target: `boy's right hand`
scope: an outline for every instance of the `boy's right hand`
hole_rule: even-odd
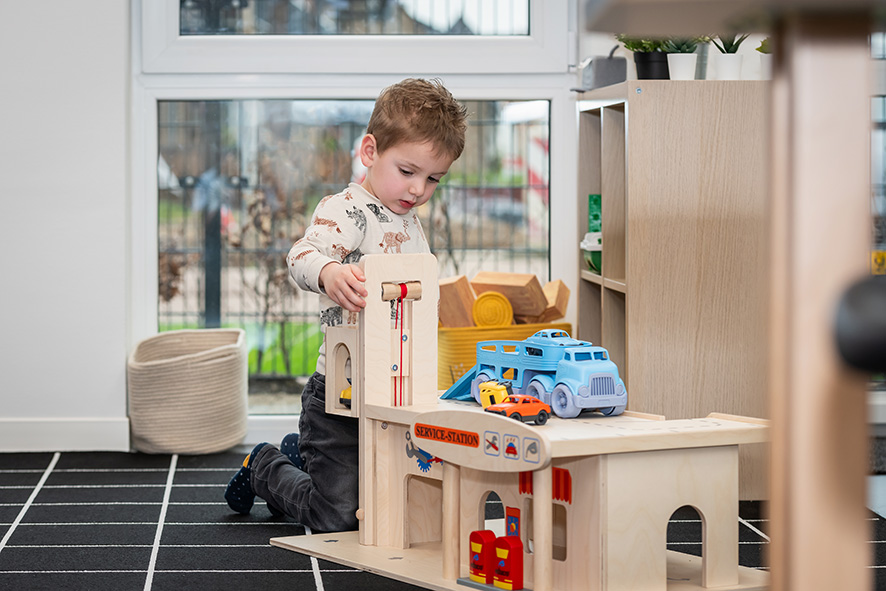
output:
[[[320,285],[332,300],[346,310],[353,312],[358,312],[367,305],[364,298],[369,294],[364,286],[365,276],[361,268],[353,264],[343,264],[332,262],[323,267],[320,273]]]

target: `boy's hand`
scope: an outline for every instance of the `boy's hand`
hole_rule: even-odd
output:
[[[347,310],[353,312],[359,312],[366,304],[364,298],[369,294],[364,286],[365,276],[359,266],[352,264],[341,264],[333,262],[324,266],[320,273],[320,285],[333,301]]]

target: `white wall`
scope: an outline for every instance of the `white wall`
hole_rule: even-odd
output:
[[[3,3],[3,23],[0,27],[0,202],[2,206],[2,268],[0,384],[0,451],[29,450],[129,449],[125,375],[127,346],[128,167],[129,3],[119,0],[92,0],[87,3],[53,1]]]

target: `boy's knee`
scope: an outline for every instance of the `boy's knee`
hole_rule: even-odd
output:
[[[344,505],[337,505],[326,512],[322,520],[319,520],[312,529],[325,532],[351,531],[358,529],[358,520],[356,516],[357,507],[346,504]]]
[[[358,525],[357,513],[358,505],[358,499],[354,498],[353,500],[343,500],[337,508],[337,518],[340,524],[340,529],[343,531],[357,529]]]
[[[358,520],[356,516],[356,508],[352,511],[342,512],[340,516],[340,524],[338,528],[341,531],[347,531],[356,530],[358,527]]]

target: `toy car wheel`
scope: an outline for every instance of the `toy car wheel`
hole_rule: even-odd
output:
[[[518,413],[513,413],[514,414],[510,415],[510,418],[514,419],[520,422],[523,422],[523,420],[522,416]]]
[[[553,411],[558,417],[565,418],[574,418],[580,413],[580,409],[574,403],[572,391],[565,385],[559,383],[552,392],[550,405]]]
[[[618,405],[620,406],[611,407],[600,409],[601,413],[605,416],[619,415],[623,413],[625,409],[625,405]]]
[[[540,400],[545,401],[545,396],[546,392],[540,381],[534,380],[530,382],[525,391],[525,394],[532,396]]]
[[[537,416],[536,417],[535,421],[537,425],[544,425],[547,421],[548,417],[548,413],[544,410],[540,410]]]
[[[474,400],[478,403],[482,404],[480,396],[480,391],[479,387],[481,383],[494,379],[486,373],[479,373],[471,382],[471,394]]]

